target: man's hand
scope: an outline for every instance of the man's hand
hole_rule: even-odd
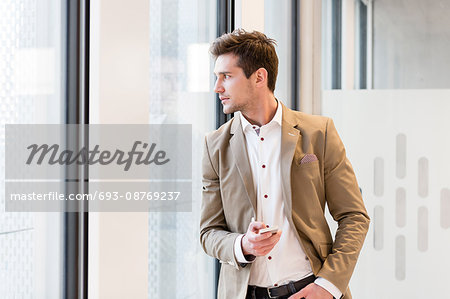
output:
[[[320,286],[314,283],[312,283],[307,286],[298,292],[289,297],[288,299],[299,299],[303,298],[310,299],[332,299],[333,297],[329,292]]]
[[[268,227],[262,222],[254,222],[253,220],[250,224],[246,233],[242,239],[242,243],[241,244],[244,255],[264,256],[270,252],[279,240],[282,232],[280,230],[275,234],[269,233],[258,234],[259,230]]]

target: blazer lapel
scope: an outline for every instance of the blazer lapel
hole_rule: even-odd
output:
[[[240,116],[236,114],[233,121],[230,132],[233,135],[230,140],[230,147],[234,157],[236,165],[247,192],[248,198],[250,201],[254,210],[254,214],[256,215],[256,197],[251,168],[247,153],[246,140],[243,131],[241,127],[241,123]]]
[[[291,220],[292,214],[292,202],[291,179],[291,168],[296,148],[297,143],[302,141],[302,136],[297,128],[297,123],[296,123],[291,111],[282,104],[283,109],[282,120],[281,147],[280,157],[281,161],[281,178],[284,195],[285,203],[284,207],[286,215],[290,221]]]

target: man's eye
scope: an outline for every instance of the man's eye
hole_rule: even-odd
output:
[[[228,79],[230,76],[228,75],[224,75],[224,79]]]

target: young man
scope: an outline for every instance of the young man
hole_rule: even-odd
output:
[[[217,78],[215,92],[219,94],[224,113],[236,113],[231,120],[206,137],[203,161],[203,196],[200,229],[200,241],[206,253],[220,260],[222,264],[218,290],[218,298],[303,298],[312,299],[351,298],[348,285],[369,226],[369,219],[350,163],[347,159],[343,145],[331,120],[321,116],[313,116],[290,110],[274,97],[278,63],[273,40],[258,32],[247,33],[241,29],[217,38],[211,46],[211,53],[216,58],[215,71]],[[334,243],[324,215],[325,203],[338,224]],[[278,227],[277,233],[260,233],[260,229]]]

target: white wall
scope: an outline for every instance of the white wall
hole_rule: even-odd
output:
[[[450,267],[450,259],[446,258],[450,242],[450,174],[449,165],[450,139],[445,137],[450,127],[449,113],[450,109],[450,90],[358,90],[350,91],[334,90],[324,91],[323,104],[323,114],[333,118],[346,148],[348,156],[355,170],[367,209],[372,221],[361,256],[350,284],[354,298],[444,298],[450,292],[447,271]]]

